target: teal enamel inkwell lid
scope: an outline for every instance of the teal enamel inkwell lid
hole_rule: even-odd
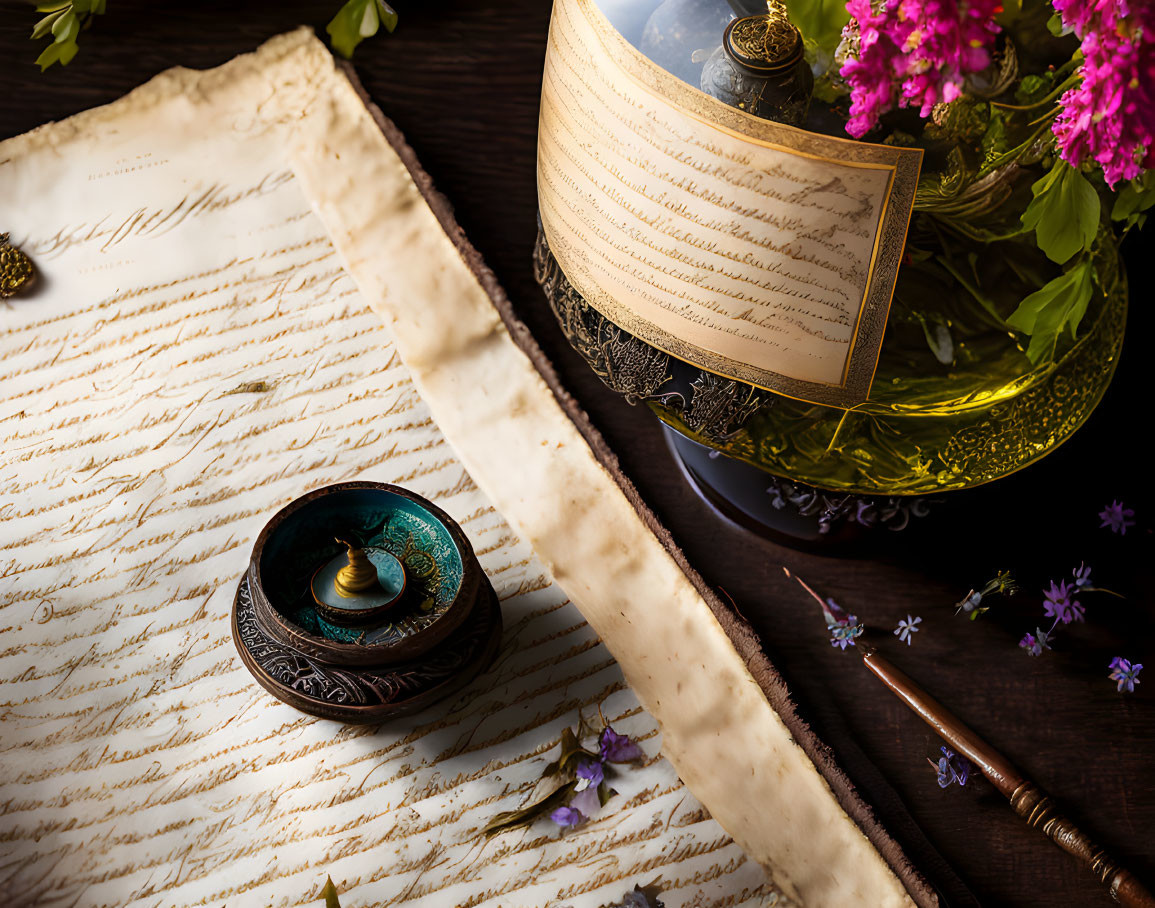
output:
[[[233,635],[243,662],[261,684],[275,696],[309,713],[349,722],[376,722],[417,710],[459,688],[486,667],[496,651],[501,632],[501,609],[461,527],[431,502],[401,487],[371,482],[350,482],[318,489],[297,499],[275,514],[256,540],[248,570],[241,582],[233,609]]]

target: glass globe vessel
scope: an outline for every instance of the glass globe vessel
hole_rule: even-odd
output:
[[[568,340],[608,386],[649,409],[665,424],[671,445],[698,489],[725,511],[763,529],[805,539],[833,538],[856,526],[903,528],[927,510],[923,499],[995,481],[1043,457],[1072,435],[1098,404],[1114,372],[1125,324],[1128,291],[1104,190],[1093,188],[1105,200],[1083,252],[1061,265],[1052,260],[1022,221],[1043,177],[1058,167],[1047,121],[1035,122],[1046,107],[1032,102],[1057,85],[1053,74],[1070,46],[1029,40],[1037,23],[1023,21],[1002,31],[987,68],[969,77],[965,94],[922,117],[914,110],[895,110],[865,140],[876,144],[922,149],[922,163],[904,240],[880,236],[900,262],[872,381],[865,399],[838,406],[733,378],[688,354],[648,342],[608,314],[617,311],[580,292],[550,246],[549,230],[539,230],[535,271]],[[844,23],[801,19],[781,5],[700,0],[595,0],[588,9],[660,70],[743,113],[845,140],[849,104],[838,61],[854,51],[851,30],[838,37]],[[1070,319],[1050,338],[1021,331],[1023,306],[1073,273],[1091,289],[1080,317]],[[734,33],[751,23],[767,47],[735,44]],[[630,235],[643,244],[648,236],[641,228]],[[598,136],[579,136],[596,150]],[[543,116],[542,131],[557,128]]]

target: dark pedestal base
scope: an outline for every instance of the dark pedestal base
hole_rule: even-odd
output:
[[[799,549],[838,555],[857,555],[876,548],[928,513],[930,505],[926,499],[876,499],[864,496],[825,492],[779,479],[747,463],[729,457],[693,441],[664,425],[665,440],[690,485],[721,516],[765,538]]]

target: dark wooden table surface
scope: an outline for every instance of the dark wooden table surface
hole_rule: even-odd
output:
[[[855,654],[831,649],[819,611],[780,570],[785,565],[878,629],[879,646],[1064,804],[1081,824],[1155,886],[1155,636],[1150,445],[1141,443],[1151,421],[1151,361],[1144,348],[1152,332],[1151,243],[1133,236],[1127,248],[1133,299],[1128,338],[1114,385],[1099,410],[1074,439],[1039,465],[991,486],[949,500],[917,531],[893,536],[871,556],[832,558],[779,547],[723,522],[686,487],[665,446],[655,420],[606,391],[565,344],[531,275],[530,258],[535,226],[535,139],[540,78],[549,13],[549,0],[479,0],[430,4],[401,1],[399,30],[363,44],[354,61],[370,94],[403,131],[564,379],[619,455],[625,469],[708,581],[724,589],[761,634],[767,653],[788,679],[804,716],[833,749],[857,788],[951,905],[1093,906],[1111,903],[1085,869],[1023,824],[984,780],[941,791],[926,758],[937,756],[940,741],[866,674]],[[0,138],[114,99],[172,64],[208,68],[300,23],[322,30],[339,0],[169,3],[112,0],[70,66],[39,74],[29,32],[36,17],[27,3],[0,3]],[[1021,634],[1041,622],[1041,588],[1086,559],[1098,581],[1128,598],[1086,597],[1087,623],[1066,629],[1054,652],[1033,660],[1015,646]],[[1002,568],[1015,570],[1026,590],[974,623],[954,615],[953,602]],[[1121,697],[1107,678],[1107,664],[1117,654],[1149,665],[1135,696]],[[1097,510],[1116,497],[1136,508],[1139,524],[1122,538],[1098,528]],[[923,616],[920,632],[909,649],[887,633],[907,613]]]

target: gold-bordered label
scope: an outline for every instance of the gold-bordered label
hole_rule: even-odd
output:
[[[701,368],[799,399],[848,408],[867,399],[878,358],[914,198],[923,152],[824,136],[754,117],[704,94],[657,66],[625,41],[590,0],[555,0],[544,73],[538,144],[539,207],[547,240],[568,279],[602,315],[654,346]]]

